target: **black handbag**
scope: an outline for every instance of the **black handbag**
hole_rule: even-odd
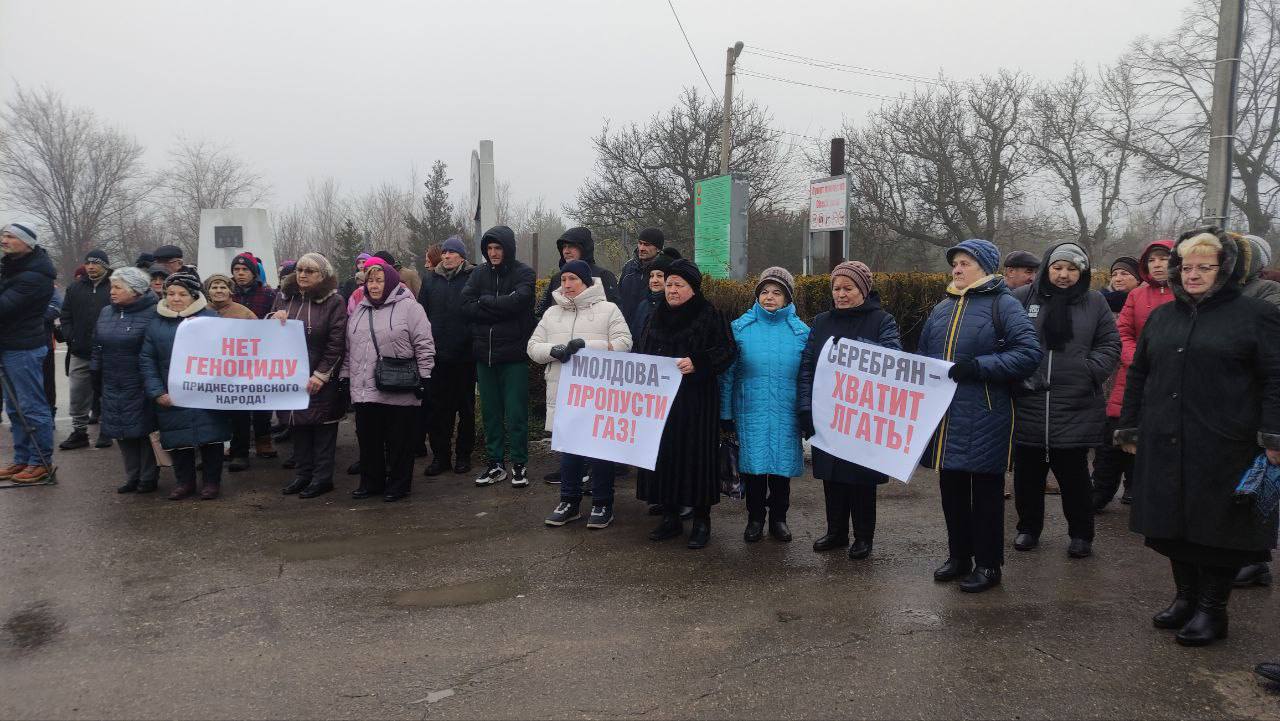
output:
[[[373,314],[372,310],[369,315],[369,323],[370,333],[377,356],[374,371],[375,386],[380,391],[391,393],[410,393],[418,389],[420,382],[415,358],[382,357],[380,352],[374,331],[373,320]]]

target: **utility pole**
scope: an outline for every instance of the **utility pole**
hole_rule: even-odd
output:
[[[531,233],[532,255],[532,261],[531,265],[537,278],[541,273],[540,267],[539,240],[539,233],[535,231]]]
[[[744,48],[744,43],[740,40],[727,49],[726,60],[725,85],[721,134],[720,175],[729,174],[729,166],[732,134],[731,119],[733,91],[733,82],[736,60]]]
[[[1236,98],[1245,11],[1245,0],[1220,0],[1217,50],[1210,120],[1209,161],[1201,221],[1225,229],[1230,210],[1232,170],[1232,152],[1236,121]]]
[[[828,231],[828,249],[829,271],[834,269],[836,265],[844,261],[844,241],[845,231],[841,230]],[[833,177],[845,175],[845,138],[833,138],[830,142],[830,173]]]

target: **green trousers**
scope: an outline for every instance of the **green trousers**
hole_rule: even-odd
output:
[[[477,382],[480,399],[487,458],[491,462],[502,463],[504,459],[504,448],[509,448],[511,463],[528,464],[528,409],[529,401],[528,378],[528,364],[523,362],[511,362],[491,366],[477,362]]]

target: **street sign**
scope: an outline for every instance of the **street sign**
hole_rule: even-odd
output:
[[[819,231],[846,230],[848,221],[848,208],[849,184],[847,176],[837,176],[810,181],[810,202],[809,227],[810,231]]]

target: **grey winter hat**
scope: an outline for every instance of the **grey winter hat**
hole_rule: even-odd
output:
[[[788,302],[793,302],[794,294],[794,277],[789,271],[781,267],[775,266],[767,268],[761,272],[759,279],[755,287],[755,295],[758,297],[764,285],[771,282],[781,286]]]
[[[150,287],[150,278],[147,272],[135,267],[127,266],[114,270],[110,278],[111,282],[118,282],[125,287],[139,295],[144,294]]]
[[[1087,255],[1081,247],[1073,243],[1063,243],[1054,249],[1048,260],[1049,265],[1059,261],[1066,261],[1071,263],[1077,267],[1082,273],[1087,271],[1089,265],[1089,261]]]
[[[1245,235],[1244,238],[1253,245],[1255,253],[1261,258],[1263,268],[1271,266],[1272,254],[1270,243],[1264,239],[1254,235]]]
[[[30,246],[36,245],[37,239],[36,232],[26,225],[15,223],[10,223],[3,228],[0,232],[12,234]]]

